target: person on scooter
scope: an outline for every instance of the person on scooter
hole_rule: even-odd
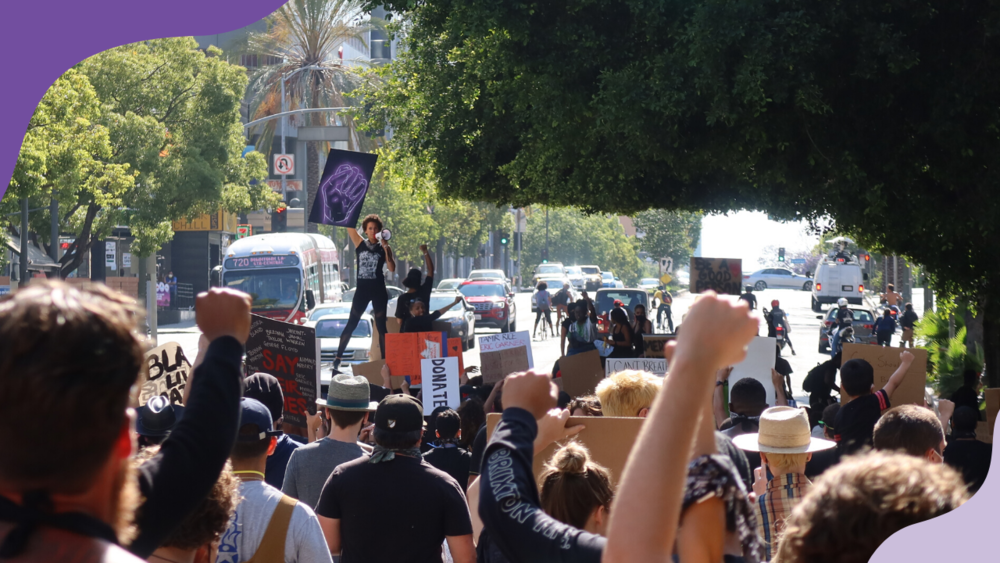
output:
[[[771,320],[770,325],[773,325],[775,332],[780,325],[784,330],[784,339],[791,351],[792,355],[796,355],[793,345],[789,337],[790,331],[790,327],[785,312],[780,307],[779,300],[772,300],[771,304],[772,306],[770,313]]]
[[[748,284],[745,288],[745,293],[739,297],[739,299],[747,302],[750,310],[757,310],[757,300],[753,293],[753,287]]]
[[[830,343],[831,357],[835,357],[839,352],[839,348],[840,332],[845,328],[853,326],[854,318],[854,313],[848,307],[848,302],[846,298],[840,298],[838,301],[838,310],[837,308],[835,319],[831,328]]]

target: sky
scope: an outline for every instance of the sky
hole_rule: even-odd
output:
[[[728,215],[709,215],[704,217],[702,223],[700,256],[719,258],[739,258],[743,260],[743,270],[750,271],[757,268],[761,251],[767,246],[784,247],[787,253],[810,250],[818,241],[819,236],[807,234],[805,221],[784,223],[769,220],[764,212],[739,211]]]

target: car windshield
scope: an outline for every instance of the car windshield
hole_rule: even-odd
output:
[[[468,284],[460,287],[459,290],[465,297],[505,297],[506,295],[503,286],[499,284]]]
[[[352,305],[349,303],[337,304],[339,305],[319,307],[310,313],[308,320],[314,321],[323,316],[339,313],[349,313]]]
[[[537,274],[553,274],[560,275],[564,272],[561,266],[549,264],[544,264],[537,267]]]
[[[581,271],[586,274],[591,275],[600,273],[599,267],[587,266],[584,267],[581,267]]]
[[[567,267],[569,268],[565,268],[565,273],[568,275],[580,275],[582,272],[580,268],[578,267]]]
[[[446,289],[451,290],[457,289],[461,284],[464,280],[443,280],[438,284],[437,289],[442,290]]]
[[[659,284],[658,280],[649,278],[645,278],[647,279],[642,279],[640,283],[642,285],[649,285],[654,286]]]
[[[327,319],[318,321],[315,328],[317,338],[340,338],[344,329],[348,322],[348,319]],[[352,338],[356,337],[365,338],[370,338],[372,335],[370,323],[366,319],[361,319],[352,334]]]
[[[622,290],[618,291],[606,291],[598,293],[596,305],[599,314],[605,314],[613,308],[615,300],[620,300],[631,313],[634,309],[636,304],[647,305],[647,295],[645,291],[631,290]]]
[[[293,268],[283,269],[249,270],[230,270],[225,272],[223,282],[224,287],[235,289],[249,294],[252,298],[252,311],[283,309],[292,309],[300,300],[301,287],[299,270]]]
[[[430,301],[430,311],[435,311],[451,304],[452,304],[456,296],[455,294],[450,294],[448,295],[432,295]],[[461,305],[456,305],[449,311],[461,311]]]
[[[870,323],[874,321],[873,314],[869,311],[861,309],[850,309],[853,313],[855,322]],[[832,307],[828,315],[828,320],[835,320],[838,307]]]
[[[614,278],[613,273],[609,272],[603,272],[602,274],[602,278],[608,280],[613,280]]]

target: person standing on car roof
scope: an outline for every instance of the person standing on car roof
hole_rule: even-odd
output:
[[[833,329],[830,340],[831,357],[836,357],[839,351],[839,345],[840,333],[845,327],[853,326],[854,318],[854,313],[848,308],[848,302],[846,298],[840,298],[838,301],[838,307],[833,325]]]
[[[435,271],[433,262],[429,253],[427,245],[420,245],[419,249],[422,254],[427,274],[422,284],[420,268],[411,268],[402,282],[403,286],[407,288],[407,292],[398,297],[395,315],[400,321],[401,326],[410,316],[410,308],[416,300],[424,301],[425,307],[429,309],[430,295],[433,288]]]
[[[772,323],[776,330],[778,326],[783,327],[785,334],[784,338],[792,353],[792,355],[796,355],[792,342],[789,337],[790,331],[790,326],[788,322],[786,313],[780,308],[779,300],[772,300],[771,304],[772,308],[770,314]]]

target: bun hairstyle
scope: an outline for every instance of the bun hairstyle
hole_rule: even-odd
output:
[[[614,495],[609,471],[591,460],[588,449],[576,442],[570,442],[557,451],[547,463],[540,477],[540,497],[542,509],[555,519],[577,528],[583,529],[594,510],[602,506],[609,509]]]

